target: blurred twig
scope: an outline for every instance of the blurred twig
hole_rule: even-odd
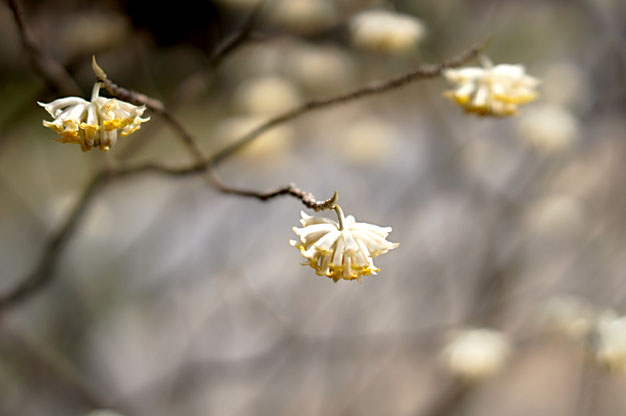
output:
[[[55,267],[62,249],[72,237],[82,219],[87,211],[88,206],[93,199],[104,186],[109,178],[108,172],[102,172],[94,177],[84,191],[77,204],[67,218],[64,224],[48,241],[34,271],[21,280],[11,289],[4,293],[0,294],[0,313],[7,310],[32,296],[43,288],[53,279],[54,275],[53,271]]]
[[[92,408],[114,408],[112,401],[102,395],[90,382],[77,372],[75,367],[67,359],[44,343],[21,331],[4,324],[1,329],[3,340],[7,340],[19,351],[19,355],[28,363],[25,367],[31,369],[41,369],[45,376],[57,386],[66,390],[83,403]],[[126,410],[124,414],[129,414]]]
[[[24,49],[28,56],[31,67],[46,83],[51,89],[57,91],[62,95],[79,96],[83,94],[80,89],[73,79],[61,65],[42,51],[32,34],[26,25],[22,9],[19,4],[18,0],[8,0],[8,3],[14,15],[15,20],[18,26],[20,36]]]

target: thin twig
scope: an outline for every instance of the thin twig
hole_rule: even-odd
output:
[[[385,81],[377,82],[359,89],[337,96],[325,99],[313,100],[269,120],[254,130],[210,157],[208,161],[211,165],[215,166],[244,147],[265,132],[276,126],[293,120],[307,113],[366,97],[383,93],[399,88],[415,81],[437,77],[446,69],[459,66],[476,57],[486,46],[486,41],[472,47],[468,50],[440,64],[423,65],[413,71]]]
[[[265,5],[266,1],[260,1],[248,15],[239,29],[236,33],[227,38],[217,46],[210,59],[209,68],[214,72],[221,64],[225,58],[241,46],[248,40],[253,29],[262,10]]]
[[[61,65],[42,51],[25,23],[23,12],[19,4],[18,0],[9,0],[8,3],[14,15],[15,20],[18,26],[20,37],[25,50],[27,54],[32,68],[46,83],[50,88],[64,95],[77,96],[82,96],[81,90],[73,79]]]
[[[440,64],[423,65],[412,71],[397,77],[384,81],[375,83],[338,96],[310,101],[283,113],[267,121],[255,129],[214,154],[204,161],[205,167],[216,166],[223,161],[240,150],[267,131],[274,127],[293,120],[307,113],[323,109],[335,105],[341,104],[369,96],[383,93],[406,85],[419,80],[432,78],[438,76],[446,69],[460,66],[474,58],[483,51],[487,44],[488,40],[478,44]],[[142,104],[162,114],[166,112],[162,104],[158,101],[120,87],[103,78],[104,86],[111,94],[138,104]],[[201,166],[198,163],[189,167],[180,169],[176,174],[197,173]],[[173,116],[166,116],[166,121],[172,122]]]

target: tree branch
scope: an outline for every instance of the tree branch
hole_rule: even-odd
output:
[[[156,173],[172,176],[185,176],[193,174],[208,173],[211,183],[221,192],[258,199],[264,201],[283,195],[289,195],[297,198],[306,206],[315,210],[330,209],[336,204],[336,195],[325,201],[316,201],[310,193],[303,192],[292,184],[278,189],[262,192],[232,188],[225,185],[220,181],[213,169],[217,165],[250,143],[272,127],[291,121],[307,113],[373,95],[383,93],[422,79],[432,78],[441,74],[444,69],[459,66],[477,56],[485,47],[487,42],[483,42],[456,56],[440,64],[424,65],[406,74],[385,81],[372,84],[348,93],[325,99],[311,101],[275,117],[208,158],[204,157],[202,150],[191,134],[165,108],[161,102],[136,92],[118,86],[109,80],[103,70],[94,63],[94,70],[98,78],[112,95],[133,102],[145,105],[160,114],[177,134],[195,160],[194,164],[181,168],[170,168],[153,163],[134,167],[125,167],[110,171],[102,171],[96,175],[85,189],[81,198],[63,226],[49,240],[35,270],[7,292],[0,295],[0,314],[38,293],[52,281],[55,275],[54,270],[61,252],[73,235],[93,198],[109,183],[120,178],[146,173]],[[13,5],[17,5],[16,0],[9,0]]]

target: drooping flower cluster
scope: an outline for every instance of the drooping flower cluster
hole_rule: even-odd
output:
[[[509,116],[516,113],[518,105],[525,104],[535,99],[537,95],[535,90],[539,82],[536,78],[525,74],[525,68],[521,65],[504,64],[492,66],[489,62],[485,62],[483,67],[469,67],[458,69],[449,69],[443,72],[446,79],[453,85],[453,89],[444,94],[463,107],[468,112],[482,115]]]
[[[373,264],[373,258],[398,246],[399,245],[385,240],[392,228],[356,222],[354,217],[350,215],[342,219],[343,215],[339,210],[340,223],[324,217],[310,216],[303,212],[301,222],[303,228],[294,227],[293,231],[298,235],[300,242],[291,240],[290,244],[298,248],[303,256],[308,260],[307,264],[313,268],[318,275],[330,277],[336,282],[341,279],[350,280],[357,279],[381,271]]]
[[[43,125],[55,131],[59,136],[55,141],[63,143],[69,143],[80,144],[82,151],[86,152],[96,147],[103,151],[107,151],[116,144],[119,129],[121,137],[128,136],[140,128],[141,124],[151,118],[140,118],[146,108],[145,106],[137,106],[114,98],[110,99],[99,96],[100,83],[96,82],[93,89],[91,101],[87,101],[79,97],[64,97],[47,104],[38,103],[54,118],[53,122],[43,120]]]

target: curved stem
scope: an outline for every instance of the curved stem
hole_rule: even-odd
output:
[[[340,231],[344,229],[344,220],[345,218],[342,210],[339,205],[337,205],[335,204],[333,208],[337,214],[339,226],[339,229]]]
[[[94,84],[92,91],[91,98],[92,103],[97,97],[98,99],[100,89],[103,83],[100,81],[96,81]]]

